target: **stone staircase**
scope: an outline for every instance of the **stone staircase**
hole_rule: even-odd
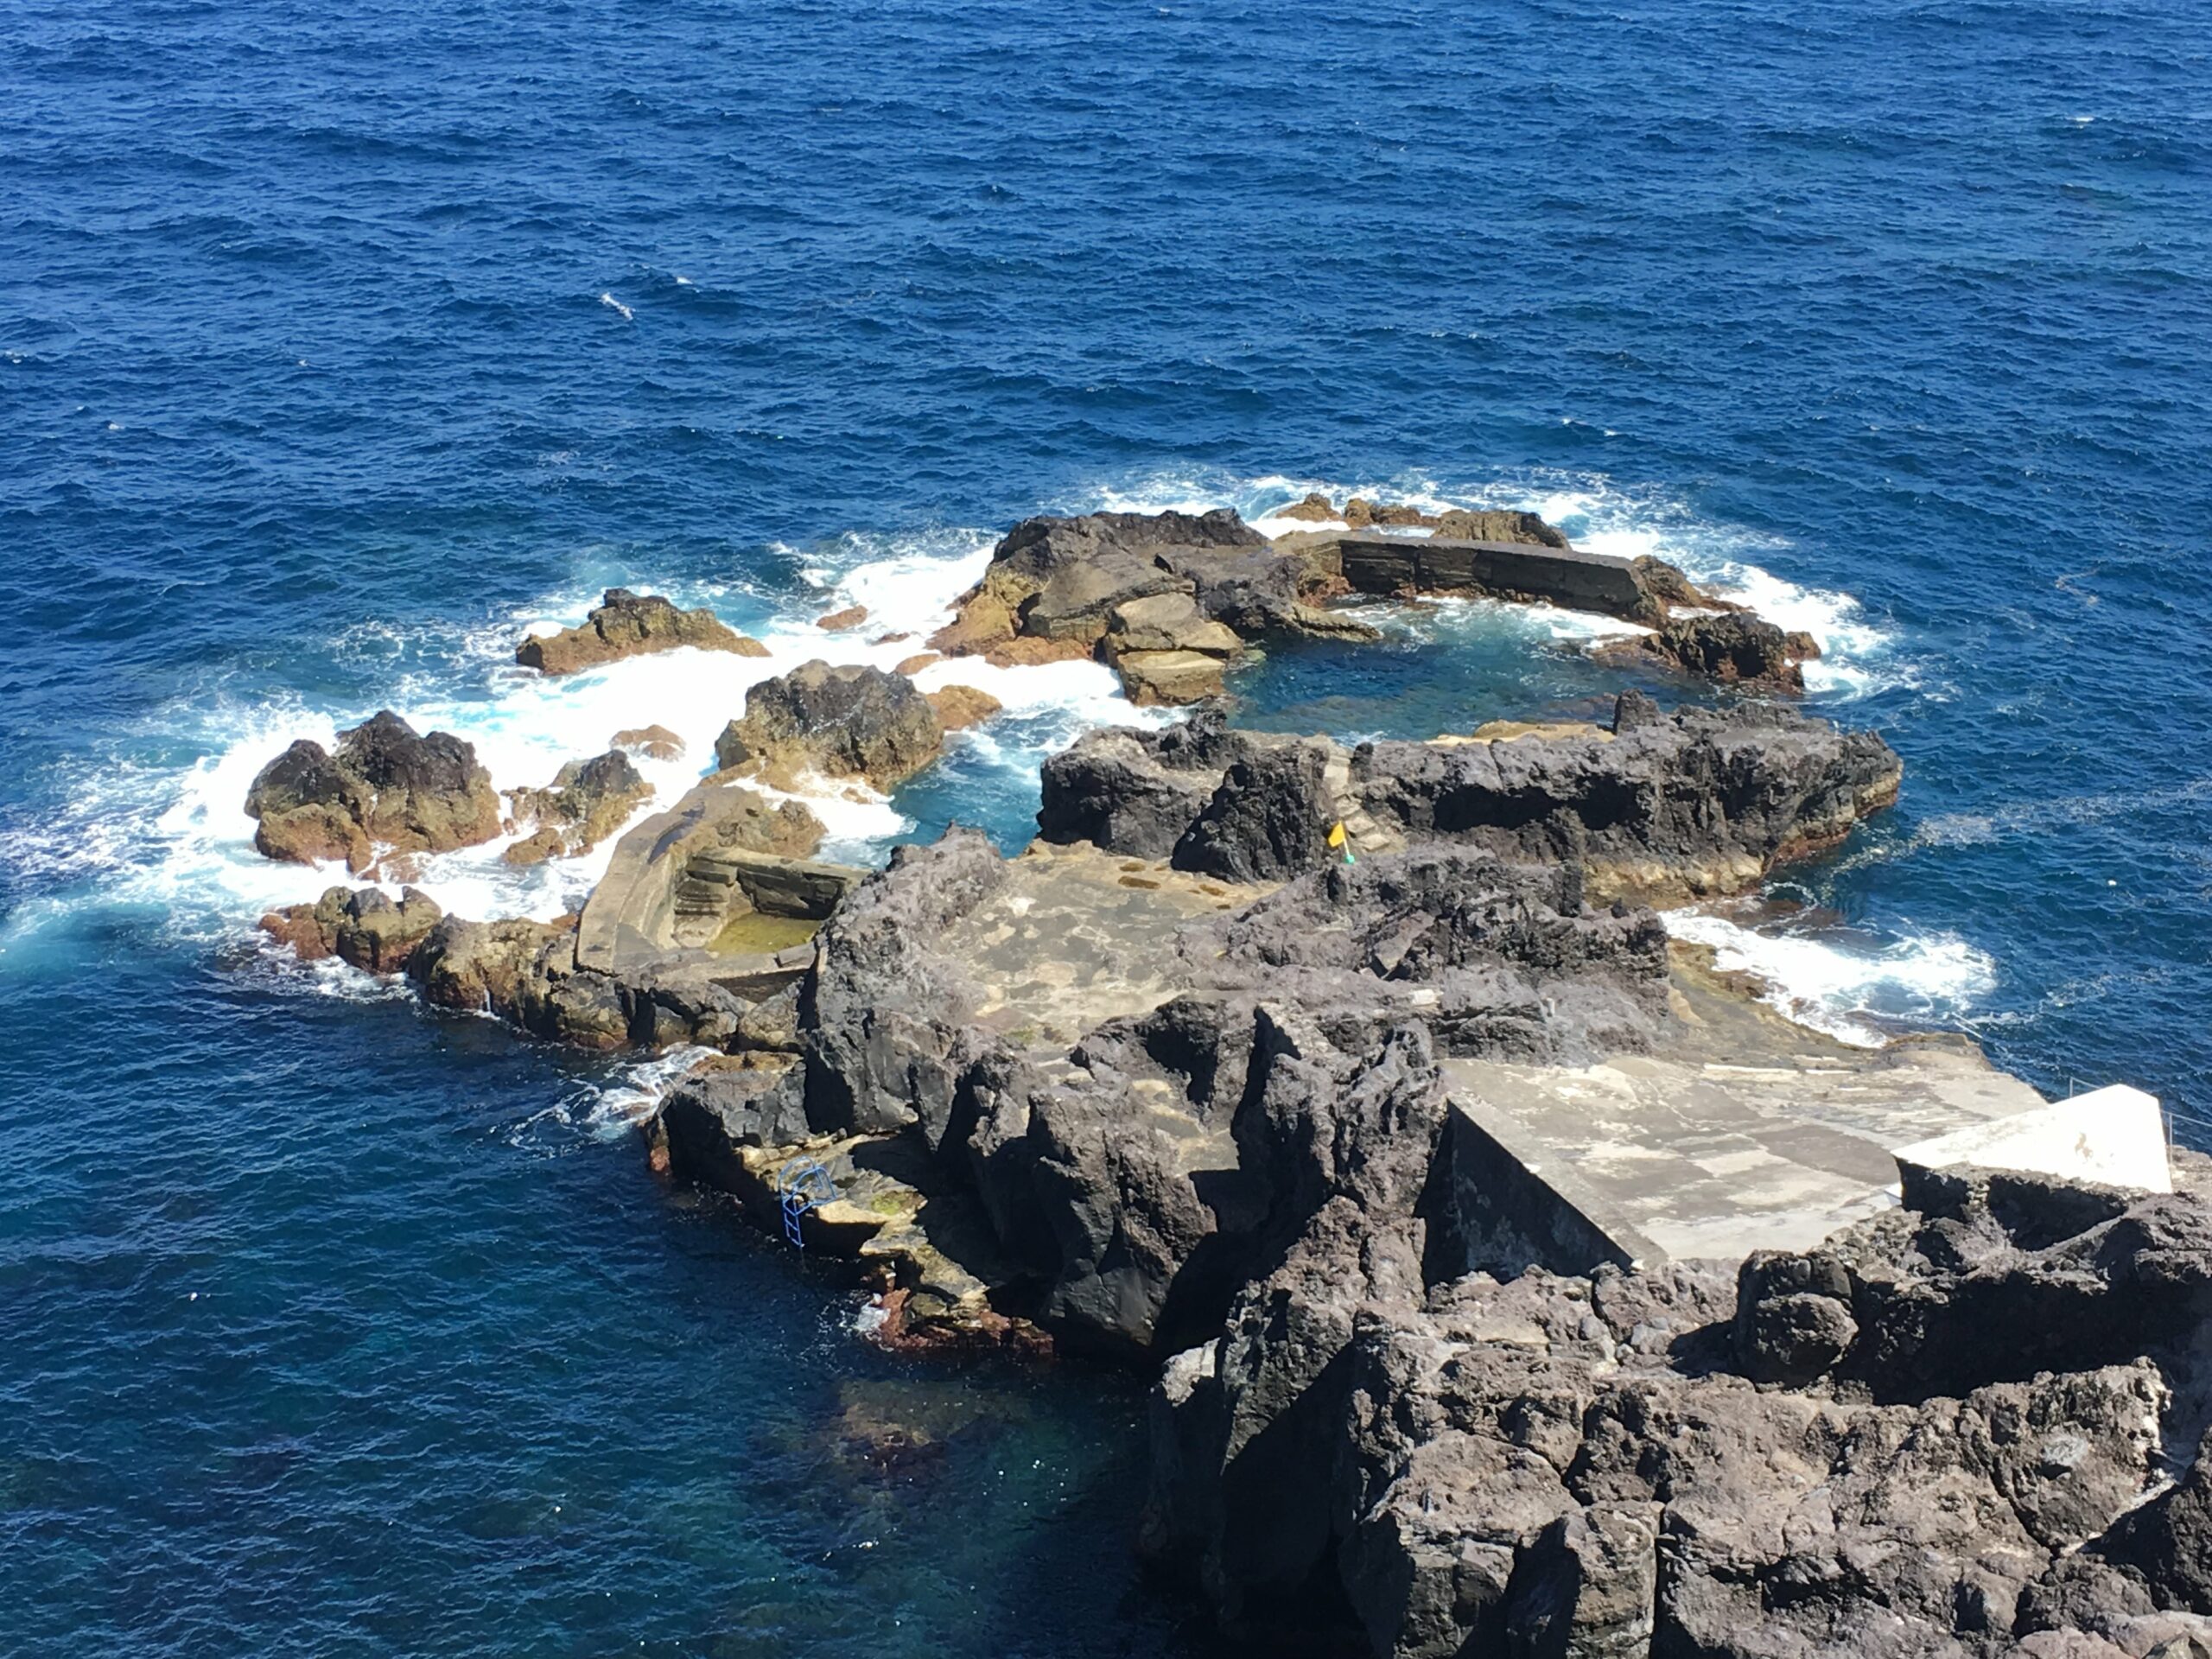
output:
[[[672,890],[673,912],[678,921],[717,918],[725,914],[738,876],[734,863],[716,860],[710,852],[692,855]]]
[[[1403,837],[1384,828],[1364,809],[1351,779],[1349,752],[1333,747],[1324,772],[1334,817],[1343,823],[1352,850],[1357,854],[1374,855],[1399,850],[1405,845]]]

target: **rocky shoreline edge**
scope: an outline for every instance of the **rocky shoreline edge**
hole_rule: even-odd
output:
[[[1241,730],[1215,698],[1240,655],[1287,636],[1359,643],[1372,629],[1338,601],[1454,593],[1596,609],[1647,630],[1615,652],[1745,689],[1787,695],[1815,645],[1702,594],[1671,566],[1581,554],[1531,514],[1421,524],[1375,504],[1313,502],[1296,516],[1329,526],[1268,541],[1227,512],[1033,519],[1012,531],[929,652],[1013,665],[1091,657],[1116,668],[1133,701],[1202,704],[1179,726],[1094,732],[1045,765],[1038,842],[1014,858],[960,828],[869,873],[817,861],[823,829],[793,791],[811,780],[887,788],[930,763],[949,725],[990,712],[881,671],[817,664],[756,685],[716,746],[714,775],[627,832],[584,911],[559,923],[450,918],[413,888],[340,887],[264,923],[296,950],[409,978],[426,1001],[600,1048],[696,1044],[717,1052],[668,1090],[645,1133],[656,1163],[842,1260],[877,1289],[882,1339],[918,1349],[1091,1351],[1154,1374],[1145,1552],[1255,1644],[1393,1655],[2212,1655],[2211,1162],[2182,1151],[2126,1184],[2020,1154],[2053,1109],[1957,1038],[1851,1051],[1787,1023],[1669,938],[1655,907],[1753,888],[1777,867],[1831,849],[1897,797],[1903,766],[1884,742],[1765,701],[1669,711],[1627,690],[1603,725],[1503,723],[1431,742],[1341,743]],[[640,731],[504,804],[467,745],[389,715],[272,760],[250,798],[263,852],[403,882],[414,859],[508,835],[524,857],[572,856],[639,810]],[[586,626],[518,652],[549,674],[646,650],[747,648],[709,616],[614,589]]]

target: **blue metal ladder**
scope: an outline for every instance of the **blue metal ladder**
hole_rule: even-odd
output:
[[[803,1250],[804,1247],[801,1223],[804,1214],[831,1201],[839,1196],[836,1182],[823,1166],[811,1160],[786,1163],[778,1173],[777,1187],[785,1238],[794,1249]]]

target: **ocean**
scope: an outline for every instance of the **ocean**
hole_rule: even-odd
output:
[[[13,1062],[0,1106],[0,1650],[22,1655],[1201,1655],[1209,1638],[1130,1554],[1144,1463],[1141,1385],[1085,1369],[959,1370],[884,1357],[857,1336],[854,1294],[648,1173],[631,1127],[671,1068],[565,1055],[259,943],[254,919],[327,880],[252,855],[245,787],[277,749],[389,708],[474,741],[502,788],[543,782],[627,725],[669,724],[694,757],[648,769],[668,797],[753,681],[815,656],[892,663],[1028,512],[1231,505],[1260,524],[1307,492],[1539,509],[1589,548],[1659,554],[1822,640],[1807,706],[1885,734],[1908,767],[1899,808],[1751,902],[1675,919],[1807,1020],[1859,1043],[1920,1026],[1965,1031],[2049,1094],[2126,1081],[2161,1095],[2183,1139],[2212,1147],[2212,16],[2164,3],[1856,0],[1811,11],[1750,0],[1425,6],[875,3],[65,5],[13,3],[0,94],[0,1038]],[[1237,679],[1250,719],[1288,729],[1422,737],[1511,715],[1587,715],[1625,681],[1580,654],[1598,619],[1456,603],[1387,615],[1381,647],[1282,649]],[[1023,842],[1041,757],[1093,725],[1134,717],[1103,668],[934,671],[993,690],[1009,710],[888,800],[836,803],[832,851],[864,859],[959,819]],[[613,584],[711,606],[772,658],[650,658],[548,685],[512,664],[524,632],[575,621]],[[556,915],[588,890],[601,855],[518,874],[481,849],[435,861],[423,885],[462,913]],[[855,602],[870,625],[824,635],[813,619]]]

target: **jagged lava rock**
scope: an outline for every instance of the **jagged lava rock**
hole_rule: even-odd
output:
[[[1671,619],[1652,632],[1600,648],[1595,654],[1613,661],[1656,663],[1720,683],[1794,693],[1804,690],[1803,663],[1821,656],[1819,643],[1808,633],[1785,631],[1776,625],[1739,611],[1716,616],[1701,615]]]
[[[653,789],[637,771],[627,754],[618,748],[591,760],[565,764],[549,787],[507,792],[516,825],[534,832],[505,849],[503,861],[516,865],[538,863],[547,857],[573,855],[586,852],[612,834],[654,795]]]
[[[931,702],[903,676],[864,665],[835,666],[818,659],[749,689],[744,717],[730,722],[715,742],[716,761],[724,771],[744,769],[766,778],[786,778],[810,769],[830,777],[859,778],[886,791],[936,759],[944,729]]]
[[[1369,1200],[1316,1223],[1237,1302],[1219,1339],[1170,1361],[1156,1398],[1148,1546],[1198,1582],[1229,1623],[1255,1636],[1332,1616],[1375,1653],[1402,1656],[1514,1652],[1785,1659],[1842,1651],[1891,1656],[2134,1652],[2212,1634],[2201,1527],[2202,1462],[2161,1492],[2160,1466],[2192,1457],[2208,1398],[2202,1357],[2212,1262],[2204,1160],[2193,1159],[2183,1193],[2086,1205],[2061,1182],[1961,1178],[1939,1212],[1904,1211],[1859,1225],[1808,1257],[1764,1259],[1737,1275],[1724,1263],[1426,1283],[1406,1268],[1407,1199]],[[1782,1303],[1796,1297],[1849,1302],[1861,1314],[1822,1376],[1780,1390],[1751,1382]],[[1939,1378],[1923,1363],[1931,1334],[1948,1357]]]
[[[268,857],[302,863],[340,859],[359,874],[386,853],[441,852],[490,840],[499,833],[501,812],[486,770],[477,762],[473,746],[448,733],[418,734],[395,713],[387,709],[340,735],[334,753],[308,740],[299,740],[256,775],[245,809],[258,821],[254,845]]]
[[[664,597],[613,588],[605,591],[601,605],[590,610],[585,623],[552,635],[526,639],[515,649],[516,662],[550,675],[564,674],[638,655],[684,647],[725,652],[744,657],[764,658],[769,654],[766,646],[726,626],[707,607],[683,611]]]
[[[1386,846],[1434,842],[1479,846],[1510,860],[1583,865],[1593,894],[1667,902],[1750,887],[1777,866],[1835,845],[1860,818],[1895,800],[1902,764],[1877,734],[1849,732],[1782,708],[1755,704],[1666,714],[1633,692],[1618,700],[1612,729],[1518,727],[1510,737],[1364,743],[1348,754],[1327,740],[1283,738],[1227,729],[1213,710],[1169,733],[1116,730],[1089,734],[1043,767],[1039,834],[1242,879],[1319,867],[1330,855],[1322,838],[1332,821],[1363,811]]]

